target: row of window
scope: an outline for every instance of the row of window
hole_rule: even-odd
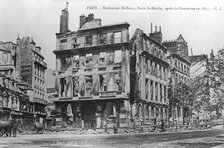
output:
[[[137,111],[137,116],[140,117],[140,111],[143,118],[149,118],[153,119],[156,118],[163,119],[167,119],[168,115],[167,113],[168,113],[166,108],[158,107],[151,106],[145,105],[141,106],[138,106]],[[154,125],[157,124],[156,121],[153,120],[154,124],[153,122]]]
[[[190,79],[190,78],[180,74],[179,75],[176,71],[175,76],[175,80],[178,82],[188,83]]]
[[[93,65],[93,63],[98,63],[99,65],[99,67],[103,65],[107,66],[106,65],[106,63],[110,64],[110,65],[112,64],[121,63],[122,59],[122,51],[120,50],[116,50],[113,52],[100,52],[98,55],[99,57],[98,61],[95,61],[93,60],[97,58],[93,58],[93,54],[86,54],[85,57],[85,62],[80,62],[81,57],[83,59],[84,56],[80,57],[78,56],[80,55],[75,55],[73,58],[73,64],[75,68],[80,68],[78,67],[83,66],[87,68],[91,68]]]
[[[40,77],[44,78],[44,69],[41,67],[37,65],[35,65],[35,75],[39,76]]]
[[[190,71],[189,66],[188,66],[185,64],[175,59],[175,67],[179,70],[185,73],[190,74]]]
[[[165,79],[166,81],[167,77],[167,72],[166,68],[154,62],[149,60],[150,59],[145,59],[144,67],[146,75],[147,73],[153,75],[162,79]]]
[[[44,86],[44,80],[40,79],[37,77],[35,77],[35,86],[40,86],[40,87]],[[44,89],[44,88],[43,87],[43,89]]]
[[[148,99],[153,100],[154,100],[155,97],[155,101],[164,102],[162,101],[166,102],[166,86],[157,82],[147,79],[145,79],[145,97],[148,101]]]
[[[60,81],[61,86],[60,93],[61,97],[69,97],[69,93],[71,96],[71,93],[73,97],[78,96],[87,96],[99,95],[100,92],[117,91],[122,91],[121,75],[120,73],[116,73],[112,75],[114,76],[108,76],[107,74],[95,75],[94,74],[95,80],[100,80],[98,81],[93,81],[93,77],[92,75],[84,76],[84,78],[81,78],[77,76],[72,78],[72,80],[69,80],[65,78],[61,78]],[[72,87],[68,86],[68,83],[72,83]],[[70,91],[68,87],[72,88],[70,89]]]
[[[35,89],[34,94],[35,92],[35,96],[39,98],[44,99],[44,92],[38,89]]]
[[[19,99],[10,98],[12,99],[10,101],[9,98],[2,97],[4,98],[2,98],[3,100],[3,106],[9,108],[13,109],[14,110],[26,112],[33,112],[33,107],[28,105],[21,105]]]
[[[165,55],[163,51],[163,50],[158,47],[153,43],[147,40],[144,40],[143,49],[156,57],[164,61],[165,59]]]
[[[34,53],[34,57],[38,59],[39,60],[43,60],[45,59],[38,54],[34,52],[32,53]]]
[[[11,108],[17,110],[19,110],[19,99],[18,99],[11,97],[11,100],[9,100],[10,98],[3,97],[2,100],[3,98],[3,107],[6,107]]]
[[[102,33],[98,35],[98,44],[101,45],[107,44],[107,40],[109,39],[111,43],[121,43],[122,41],[122,36],[121,32],[115,32],[111,37],[107,36],[107,35],[106,33]],[[85,37],[85,45],[87,46],[91,46],[93,43],[93,36],[91,35],[89,35]]]
[[[120,43],[122,42],[122,33],[120,32],[115,32],[111,35],[110,35],[106,33],[102,33],[96,36],[92,35],[89,35],[85,36],[84,46],[92,46],[93,44],[98,45],[100,45]],[[75,48],[79,42],[78,38],[73,38],[72,41],[72,45],[73,47],[71,48]],[[66,46],[68,41],[66,40],[68,39],[61,39],[60,41],[60,45],[62,46]],[[97,38],[94,38],[95,37]],[[94,43],[95,42],[97,43]]]
[[[6,78],[0,77],[0,85],[1,85],[6,88],[10,89],[14,91],[20,92],[19,88],[18,87],[17,83],[15,83],[15,82],[10,80]]]
[[[21,111],[26,112],[33,113],[33,106],[29,105],[23,105],[23,108],[22,106]]]

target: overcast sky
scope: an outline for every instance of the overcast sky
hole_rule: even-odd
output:
[[[69,29],[73,31],[77,30],[79,26],[79,16],[83,14],[87,15],[94,12],[95,18],[101,18],[103,25],[121,22],[126,22],[130,23],[130,37],[132,36],[136,28],[141,28],[146,34],[150,33],[150,24],[152,21],[154,25],[162,26],[163,40],[172,40],[177,38],[181,33],[188,44],[189,49],[193,48],[193,54],[209,54],[211,49],[218,50],[224,48],[224,1],[222,0],[149,0],[145,2],[138,0],[67,0],[69,3]],[[32,36],[37,45],[42,46],[42,53],[49,67],[55,69],[55,56],[52,52],[56,46],[56,40],[55,33],[59,32],[59,24],[61,11],[66,5],[66,0],[1,0],[0,9],[0,41],[11,41],[15,42],[19,32],[20,37],[27,36]],[[103,10],[104,9],[91,10],[87,9],[87,6],[97,6],[98,8],[107,7],[120,7],[124,6],[133,7],[161,7],[164,9],[167,7],[186,8],[200,8],[205,7],[211,9],[206,11],[202,10],[172,10],[168,11],[164,10]],[[216,7],[219,10],[210,10]]]

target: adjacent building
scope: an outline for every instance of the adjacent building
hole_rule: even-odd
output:
[[[47,65],[44,61],[44,57],[41,54],[41,47],[36,45],[32,38],[28,37],[24,37],[20,39],[18,36],[17,41],[17,55],[16,64],[17,76],[22,79],[20,80],[28,84],[29,88],[33,89],[31,90],[33,91],[29,91],[28,96],[29,94],[29,99],[32,103],[33,111],[34,115],[33,115],[36,119],[42,123],[46,115],[45,116],[44,108],[47,104],[47,102],[45,99],[46,92],[45,81],[45,76],[44,78],[46,67],[47,69]]]
[[[164,41],[163,44],[168,49],[169,53],[168,59],[170,66],[170,79],[169,84],[172,88],[172,96],[170,100],[170,107],[173,108],[169,111],[172,118],[171,119],[177,123],[182,124],[189,123],[190,119],[190,108],[188,100],[185,98],[183,89],[185,86],[187,87],[190,80],[190,66],[191,64],[189,60],[188,51],[188,47],[187,43],[181,34],[180,34],[178,38],[176,40],[168,41]]]
[[[88,16],[82,15],[80,17],[80,25],[78,31],[70,31],[68,28],[68,6],[62,12],[60,23],[60,32],[56,34],[56,50],[53,51],[56,56],[56,89],[58,92],[58,97],[54,102],[56,106],[56,110],[61,113],[56,120],[57,123],[62,123],[69,120],[73,122],[73,127],[94,128],[101,128],[105,126],[105,123],[108,123],[108,127],[116,126],[121,127],[126,127],[129,121],[129,117],[130,103],[129,99],[130,89],[130,62],[129,39],[129,24],[125,22],[109,25],[101,25],[101,19],[95,19],[93,14],[89,14]]]
[[[131,39],[131,62],[130,66],[131,72],[130,76],[131,80],[130,82],[131,84],[130,98],[132,110],[131,118],[140,119],[146,124],[155,125],[159,123],[157,121],[165,120],[166,122],[168,119],[168,105],[167,90],[169,65],[166,58],[167,54],[167,48],[160,43],[162,43],[162,39],[161,26],[158,31],[156,26],[154,33],[152,30],[152,24],[151,26],[151,32],[149,35],[145,34],[141,29],[137,29]]]
[[[26,114],[32,113],[32,107],[30,107],[31,102],[29,102],[29,96],[26,94],[29,89],[27,84],[22,82],[21,80],[16,77],[16,55],[17,44],[16,44],[12,42],[0,42],[0,108],[4,111],[0,113],[0,118],[3,120],[8,120],[12,114],[13,118],[20,118],[24,119],[23,121],[27,120],[26,119]]]
[[[170,110],[170,111],[172,115],[172,119],[176,121],[181,124],[189,123],[190,119],[190,110],[189,101],[184,97],[186,97],[184,94],[184,87],[188,85],[190,81],[190,65],[191,65],[190,61],[189,61],[178,54],[174,54],[174,53],[168,57],[170,65],[170,80],[169,84],[172,86],[172,90],[173,94],[172,98],[174,102],[170,101],[170,105],[172,106],[172,110]]]

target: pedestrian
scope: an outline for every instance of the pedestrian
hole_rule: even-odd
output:
[[[165,125],[164,120],[161,120],[161,132],[165,132]]]

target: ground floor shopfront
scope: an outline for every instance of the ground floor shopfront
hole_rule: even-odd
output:
[[[163,104],[149,103],[150,102],[141,101],[137,103],[131,104],[129,100],[121,99],[107,99],[101,100],[65,101],[55,101],[56,110],[57,110],[59,114],[57,114],[55,120],[57,125],[68,125],[71,123],[70,125],[76,128],[102,128],[125,127],[129,127],[134,123],[144,125],[144,124],[149,125],[159,125],[162,120],[168,123],[168,106]]]
[[[59,113],[56,117],[56,124],[60,124],[59,125],[64,123],[69,124],[69,121],[73,127],[78,128],[102,128],[123,127],[127,127],[129,122],[130,116],[130,105],[129,100],[121,99],[105,99],[103,100],[95,100],[63,101],[56,101],[55,104],[56,108],[59,112]]]

